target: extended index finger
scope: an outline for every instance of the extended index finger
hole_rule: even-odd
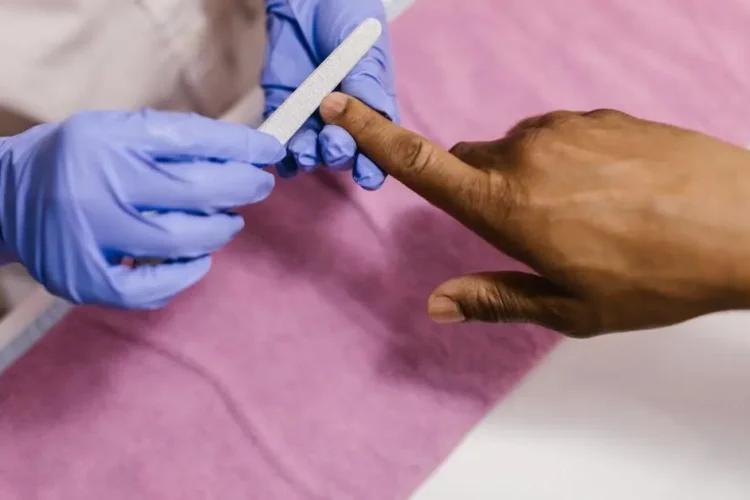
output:
[[[340,126],[349,132],[355,140],[360,150],[383,170],[432,203],[455,216],[472,215],[465,211],[473,205],[472,200],[486,180],[487,174],[466,164],[426,139],[395,124],[358,100],[340,93],[334,93],[325,100],[320,108],[321,115],[327,123]]]

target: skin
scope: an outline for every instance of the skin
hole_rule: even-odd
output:
[[[353,136],[361,151],[392,176],[478,234],[498,250],[528,265],[535,273],[491,272],[458,277],[438,286],[428,299],[428,312],[435,321],[446,323],[469,321],[535,323],[573,337],[584,338],[606,333],[662,327],[714,312],[750,308],[750,216],[750,152],[696,132],[644,120],[614,110],[597,110],[585,113],[560,111],[524,120],[495,142],[462,142],[447,152],[424,138],[394,124],[355,99],[335,93],[325,100],[320,111],[325,122],[343,127]]]

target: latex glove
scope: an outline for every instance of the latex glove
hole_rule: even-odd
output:
[[[76,303],[92,303],[128,308],[158,308],[203,277],[211,265],[210,254],[223,246],[244,227],[242,216],[226,213],[228,209],[260,201],[268,196],[274,185],[273,175],[252,165],[271,165],[284,157],[284,149],[275,138],[243,126],[219,122],[191,114],[145,111],[137,113],[119,112],[83,112],[60,124],[44,124],[0,142],[0,225],[4,247],[14,253],[31,275],[52,293]],[[123,257],[166,259],[161,265],[131,268],[121,264]],[[144,215],[141,211],[157,211],[157,215]]]
[[[387,23],[382,0],[265,0],[268,19],[268,49],[262,81],[266,99],[265,116],[270,115],[360,23],[370,17],[380,19],[385,32],[378,43],[341,84],[341,91],[356,97],[398,123],[391,57],[387,33]],[[372,161],[357,152],[356,144],[347,132],[336,126],[326,126],[317,115],[288,143],[288,157],[276,168],[282,177],[291,177],[301,170],[308,173],[323,164],[334,170],[353,168],[353,180],[366,189],[375,190],[383,184],[386,176]]]
[[[428,300],[428,312],[439,322],[483,321],[536,323],[575,337],[666,326],[709,313],[735,309],[750,309],[750,269],[747,264],[750,241],[750,151],[707,136],[664,124],[642,120],[617,111],[599,110],[585,113],[561,111],[525,120],[497,141],[458,144],[449,153],[413,133],[392,124],[356,100],[337,94],[328,98],[320,109],[324,117],[352,132],[360,147],[388,172],[423,197],[459,220],[502,252],[530,266],[536,273],[495,271],[457,277],[438,286]]]

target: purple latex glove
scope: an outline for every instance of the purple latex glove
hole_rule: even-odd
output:
[[[138,112],[82,112],[61,123],[39,125],[19,135],[0,139],[0,225],[3,246],[14,254],[34,278],[54,294],[76,303],[89,303],[136,309],[158,308],[203,277],[211,265],[211,254],[232,239],[244,226],[242,217],[227,212],[234,208],[264,200],[274,187],[274,176],[258,167],[276,164],[284,157],[285,150],[275,138],[244,126],[215,121],[198,115],[148,111]],[[157,258],[161,264],[134,268],[122,264],[123,258]]]
[[[262,81],[266,99],[265,116],[269,116],[358,25],[367,18],[373,17],[381,21],[385,32],[378,43],[344,80],[339,90],[361,100],[394,121],[398,121],[392,64],[385,11],[381,0],[265,0],[268,19],[268,49]],[[317,114],[289,141],[287,157],[276,167],[282,177],[291,177],[299,171],[310,172],[322,164],[333,170],[353,169],[354,181],[365,189],[374,190],[383,184],[386,176],[372,161],[359,153],[352,137],[340,127],[324,125]]]

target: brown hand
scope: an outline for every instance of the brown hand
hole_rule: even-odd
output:
[[[471,320],[536,323],[578,338],[604,333],[664,326],[716,311],[750,307],[750,166],[750,152],[701,134],[603,109],[586,113],[556,112],[522,121],[503,138],[493,142],[457,144],[449,153],[382,117],[358,101],[336,93],[325,101],[320,112],[326,121],[349,130],[363,152],[388,173],[461,222],[503,252],[527,264],[539,274],[492,272],[456,278],[440,285],[430,297],[427,308],[434,319],[444,322]]]

